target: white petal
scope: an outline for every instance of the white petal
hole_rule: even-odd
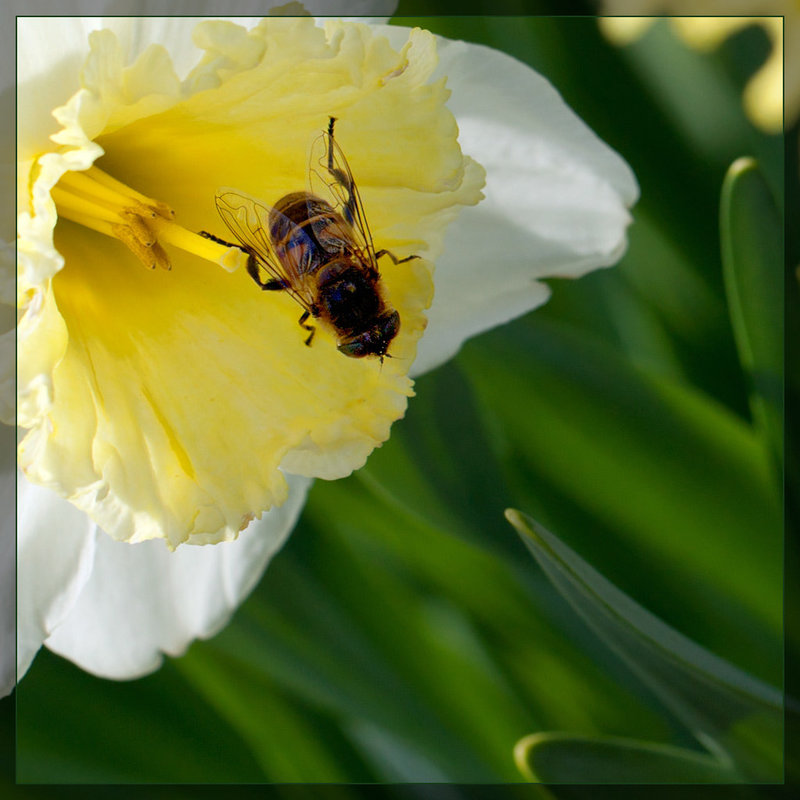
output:
[[[7,695],[13,690],[15,679],[15,622],[14,618],[15,606],[16,582],[14,491],[15,485],[14,428],[0,424],[0,697]]]
[[[310,483],[307,479],[287,476],[290,486],[289,498],[283,506],[263,515],[261,521],[254,521],[235,541],[205,546],[184,545],[171,553],[162,541],[150,541],[134,545],[114,541],[104,535],[98,538],[94,569],[91,578],[70,614],[45,643],[49,649],[71,660],[89,672],[108,678],[123,679],[139,677],[158,668],[165,653],[175,657],[182,654],[194,638],[209,638],[221,629],[258,580],[271,558],[279,549],[291,531],[302,506]]]
[[[17,573],[18,577],[17,610],[18,639],[17,666],[19,678],[25,673],[42,643],[70,612],[92,571],[95,549],[96,527],[83,512],[51,491],[29,483],[20,472],[17,478],[18,494],[18,545]]]
[[[53,147],[49,137],[62,127],[52,115],[53,109],[59,107],[78,90],[80,70],[85,59],[89,32],[100,27],[100,21],[89,18],[54,18],[39,17],[19,19],[17,29],[17,130],[26,132],[18,137],[18,161],[25,165],[30,164],[35,157]],[[24,193],[18,196],[18,207],[24,210],[29,200]]]
[[[524,313],[546,301],[550,291],[539,279],[549,277],[578,277],[595,268],[614,264],[626,249],[626,230],[631,220],[628,209],[639,197],[635,176],[622,158],[604,143],[568,108],[558,93],[543,77],[521,62],[491,48],[437,38],[440,60],[436,76],[446,74],[452,95],[447,104],[458,120],[462,150],[487,168],[485,199],[477,207],[464,209],[447,233],[444,254],[437,260],[434,301],[412,374],[419,375],[453,356],[465,339]],[[391,41],[402,34],[386,28]]]
[[[16,283],[13,258],[15,246],[0,240],[0,422],[12,427],[16,422],[16,311],[15,307]],[[13,487],[13,465],[15,461],[15,447],[13,441],[9,440],[9,451],[3,450],[2,455],[11,458],[8,463],[11,470],[11,482]],[[12,508],[10,503],[7,507]]]

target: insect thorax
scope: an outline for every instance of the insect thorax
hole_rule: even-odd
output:
[[[340,331],[358,332],[369,327],[383,310],[383,304],[379,291],[377,279],[361,267],[344,261],[337,261],[325,266],[319,273],[317,304],[321,315],[327,318]]]
[[[313,217],[335,213],[333,207],[325,200],[308,192],[294,192],[284,196],[277,201],[269,216],[269,222],[270,234],[275,238],[280,239],[287,234],[286,224],[290,223],[300,227]]]
[[[298,264],[299,273],[314,272],[337,255],[356,252],[353,230],[339,213],[325,200],[307,192],[296,192],[283,196],[271,211],[269,217],[269,230],[271,241],[280,257],[288,257]]]

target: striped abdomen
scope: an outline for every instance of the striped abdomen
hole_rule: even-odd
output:
[[[300,274],[313,272],[331,260],[332,256],[352,252],[353,231],[341,215],[326,201],[308,192],[294,192],[281,198],[269,214],[269,234],[278,257],[296,265]]]

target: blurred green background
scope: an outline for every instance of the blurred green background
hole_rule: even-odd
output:
[[[22,783],[511,783],[536,778],[552,783],[782,781],[782,711],[767,687],[781,692],[784,674],[782,396],[784,287],[790,305],[797,301],[794,274],[783,284],[784,157],[788,157],[790,215],[796,214],[797,121],[788,121],[787,140],[758,132],[741,111],[741,89],[768,54],[769,43],[761,28],[746,29],[709,54],[691,51],[662,20],[624,49],[607,43],[592,18],[442,17],[395,20],[504,50],[546,75],[578,114],[631,165],[642,187],[627,254],[618,266],[575,281],[550,281],[554,296],[544,308],[469,342],[455,360],[419,380],[407,415],[361,471],[342,482],[316,482],[298,527],[226,630],[145,679],[121,684],[94,678],[43,649],[16,692],[17,780]],[[516,531],[503,515],[509,506],[533,517],[570,549]],[[516,742],[536,732],[546,736],[514,760]],[[580,564],[585,561],[628,598],[623,601]],[[673,641],[642,608],[685,637]],[[756,159],[726,179],[731,164],[743,155]],[[794,390],[797,370],[789,352],[787,380]],[[796,241],[789,239],[788,264],[798,264]],[[415,4],[401,2],[398,15],[416,13]]]

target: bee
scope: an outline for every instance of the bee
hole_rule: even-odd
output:
[[[328,326],[336,334],[338,351],[351,358],[378,356],[382,362],[400,327],[400,315],[385,300],[377,259],[388,255],[396,265],[411,260],[415,255],[399,259],[387,250],[375,250],[358,190],[347,161],[334,136],[335,117],[330,117],[327,129],[320,137],[322,152],[311,150],[309,184],[313,190],[287,193],[272,208],[249,196],[232,189],[221,189],[216,195],[216,207],[222,219],[238,242],[238,247],[248,254],[247,272],[263,291],[286,291],[304,309],[298,321],[307,334],[305,345],[310,346],[317,328],[308,322],[310,317]],[[229,243],[207,232],[200,233],[224,245]]]

